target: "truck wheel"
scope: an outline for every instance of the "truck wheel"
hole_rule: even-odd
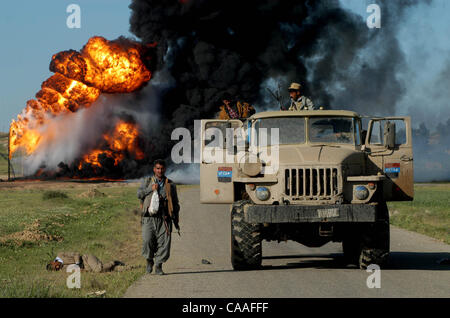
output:
[[[347,264],[350,264],[359,265],[359,260],[361,252],[361,241],[359,237],[355,236],[356,237],[352,237],[344,238],[342,245],[344,256],[344,258]]]
[[[231,262],[234,270],[246,270],[255,269],[261,266],[262,258],[261,237],[260,224],[252,224],[245,222],[243,206],[252,202],[246,200],[242,200],[237,202],[233,203],[231,211]]]
[[[369,265],[374,264],[383,267],[387,261],[388,256],[389,252],[385,250],[379,249],[364,248],[361,253],[360,259],[359,261],[359,265],[361,269],[367,269]]]
[[[370,235],[367,236],[363,247],[361,253],[359,260],[359,265],[361,269],[366,269],[371,264],[375,264],[381,267],[385,266],[387,262],[389,254],[390,246],[390,235],[389,222],[390,221],[386,220],[375,223],[369,232]]]

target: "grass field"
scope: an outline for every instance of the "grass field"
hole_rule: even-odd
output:
[[[390,202],[388,205],[391,216],[391,224],[410,230],[424,234],[450,244],[450,183],[433,183],[431,184],[415,184],[415,194],[414,201],[410,202]]]
[[[132,283],[145,272],[144,261],[140,255],[141,236],[136,191],[138,184],[114,183],[97,184],[65,182],[31,182],[32,186],[23,186],[17,181],[12,188],[0,187],[0,297],[94,297],[93,292],[106,290],[102,297],[120,297]],[[450,184],[437,184],[423,185],[417,184],[415,188],[415,201],[409,202],[389,203],[392,224],[400,227],[419,232],[450,244]],[[61,251],[76,251],[82,254],[92,253],[103,261],[120,260],[127,265],[116,272],[95,274],[82,272],[80,289],[70,289],[65,285],[70,272],[46,272],[45,265]],[[179,186],[179,191],[183,191],[183,186]]]
[[[138,184],[114,183],[96,184],[68,182],[34,182],[30,187],[23,183],[15,182],[13,187],[0,186],[0,297],[92,297],[93,292],[106,290],[104,297],[120,297],[133,282],[145,272],[144,261],[140,255],[141,238],[136,191]],[[450,244],[450,183],[415,184],[415,200],[411,202],[393,202],[388,204],[393,225],[424,234]],[[117,272],[95,274],[82,272],[81,289],[69,289],[66,285],[66,280],[70,274],[65,272],[47,272],[44,266],[61,251],[76,251],[82,254],[92,253],[103,261],[120,260],[127,265]],[[0,134],[0,175],[7,175],[7,134]],[[93,192],[94,187],[99,192]]]
[[[96,189],[106,196],[101,196],[98,192],[92,197],[84,195],[94,193],[85,187],[72,187],[56,186],[52,193],[47,190],[27,188],[0,189],[1,210],[0,215],[0,297],[91,297],[90,292],[106,290],[105,297],[119,297],[124,293],[128,286],[144,273],[143,261],[140,255],[140,218],[136,211],[138,203],[136,196],[137,185],[116,184],[97,185]],[[65,282],[70,273],[46,271],[45,266],[60,251],[76,251],[82,254],[92,253],[104,262],[118,259],[127,265],[117,272],[95,274],[82,272],[81,281],[81,289],[68,289]]]

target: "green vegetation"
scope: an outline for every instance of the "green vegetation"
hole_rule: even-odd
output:
[[[57,187],[58,191],[42,191],[39,187],[25,188],[0,189],[0,201],[2,205],[0,213],[0,297],[93,297],[92,292],[107,290],[103,297],[120,297],[133,282],[144,273],[143,261],[140,255],[140,219],[136,194],[137,185],[115,184],[96,185],[97,192],[87,189],[92,186],[61,182]],[[97,274],[81,272],[81,289],[69,289],[66,285],[67,278],[70,274],[64,271],[56,272],[46,272],[46,265],[61,251],[76,251],[82,254],[92,253],[104,262],[118,259],[127,265],[114,272]],[[86,195],[86,193],[96,193],[101,195]]]
[[[2,205],[0,209],[0,297],[97,297],[93,292],[106,291],[101,297],[121,297],[129,286],[145,273],[144,261],[140,255],[141,242],[140,223],[136,193],[138,185],[121,183],[91,184],[72,182],[37,182],[30,184],[16,182],[12,188],[7,188],[4,182],[0,190],[0,201]],[[450,184],[417,184],[415,188],[415,200],[411,202],[395,202],[389,203],[392,225],[419,232],[450,244]],[[123,261],[127,266],[117,268],[121,271],[97,274],[81,272],[81,289],[70,289],[65,285],[69,274],[64,271],[56,272],[47,272],[46,265],[61,251],[76,251],[82,254],[92,253],[104,262],[115,260]],[[178,186],[179,191],[188,186]]]
[[[43,200],[58,199],[67,199],[68,197],[66,193],[59,191],[45,191],[42,196]]]
[[[416,184],[414,201],[410,202],[392,202],[388,204],[391,217],[391,224],[400,227],[427,235],[433,237],[450,245],[450,183],[434,183],[432,184]]]

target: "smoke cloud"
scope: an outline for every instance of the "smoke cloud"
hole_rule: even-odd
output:
[[[337,0],[308,1],[228,1],[224,2],[210,1],[150,1],[134,0],[130,6],[132,10],[131,31],[146,43],[158,42],[158,69],[170,64],[170,72],[176,83],[172,92],[164,100],[166,115],[189,110],[194,115],[210,115],[215,112],[223,94],[228,93],[257,105],[261,108],[274,108],[274,102],[267,103],[267,92],[262,84],[271,79],[281,80],[284,88],[292,81],[300,81],[306,84],[305,93],[311,96],[318,104],[328,108],[346,107],[363,112],[395,113],[393,108],[405,91],[397,76],[404,66],[404,58],[396,38],[396,30],[403,17],[404,10],[419,1],[381,1],[383,21],[383,31],[368,29],[363,18],[342,8]],[[174,124],[185,124],[178,120],[174,120]]]
[[[162,97],[161,120],[167,130],[183,126],[192,129],[193,119],[211,118],[217,112],[223,96],[228,93],[255,105],[258,111],[278,109],[276,103],[267,92],[267,88],[275,89],[280,85],[283,91],[291,81],[299,81],[305,84],[304,93],[312,98],[316,104],[328,108],[353,110],[365,115],[395,115],[399,112],[398,105],[410,95],[406,79],[410,70],[398,39],[399,30],[407,16],[407,11],[419,5],[432,6],[432,0],[377,1],[382,10],[382,29],[368,29],[365,18],[344,8],[336,0],[307,1],[197,1],[153,1],[133,0],[131,6],[130,30],[145,43],[157,42],[157,69],[165,68],[175,84]],[[440,164],[423,164],[428,157],[424,158],[422,144],[432,148],[433,143],[419,130],[415,130],[414,139],[417,180],[430,180],[427,170],[432,165],[436,171],[448,171],[440,177],[448,178],[450,169]],[[440,97],[441,93],[447,91],[450,68],[443,71],[440,79],[436,79],[433,98],[446,102],[447,96]],[[448,145],[448,132],[441,130],[438,139]],[[159,138],[161,146],[171,143],[168,134]],[[442,149],[435,150],[440,153],[449,161]]]

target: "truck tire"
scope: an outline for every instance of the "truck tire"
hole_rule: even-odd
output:
[[[359,265],[361,269],[367,269],[371,264],[378,265],[380,268],[385,266],[389,253],[388,251],[381,249],[368,248],[364,248],[361,252],[360,261],[359,260]]]
[[[231,209],[231,262],[234,270],[248,270],[260,268],[262,261],[262,242],[260,226],[259,224],[250,224],[245,221],[243,208],[243,206],[252,202],[245,200],[234,202]]]
[[[350,233],[343,238],[342,246],[344,254],[344,258],[347,264],[352,264],[357,265],[362,269],[366,269],[371,264],[375,264],[381,267],[385,266],[387,262],[390,248],[389,214],[386,202],[380,202],[379,205],[378,216],[377,214],[378,221],[372,224],[366,224],[349,228],[347,233]]]
[[[371,264],[375,264],[383,268],[387,263],[390,250],[390,237],[389,214],[388,208],[386,202],[379,202],[379,208],[377,217],[379,221],[372,225],[366,233],[359,261],[359,265],[361,269],[366,269]]]
[[[365,240],[364,245],[362,248],[361,253],[359,260],[359,267],[362,269],[366,269],[371,264],[375,264],[383,268],[386,264],[388,259],[390,248],[390,235],[389,222],[390,221],[386,220],[375,223],[370,230]]]
[[[343,239],[342,246],[343,251],[344,255],[344,259],[347,264],[359,265],[359,260],[361,252],[362,246],[362,244],[361,239],[359,235],[356,235],[352,237],[347,237]]]

